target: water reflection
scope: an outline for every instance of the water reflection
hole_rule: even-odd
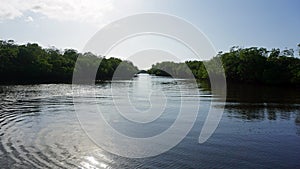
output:
[[[247,120],[257,120],[261,121],[266,120],[276,120],[280,119],[287,120],[295,119],[295,123],[298,124],[299,122],[300,100],[300,88],[285,88],[277,86],[265,86],[245,84],[231,84],[231,82],[228,86],[225,110],[225,115],[231,118],[237,118]],[[209,91],[209,86],[206,81],[201,81],[200,86],[204,87],[204,90]]]
[[[300,108],[300,105],[294,104],[296,105],[275,104],[266,103],[262,104],[248,103],[249,104],[241,103],[227,103],[225,107],[228,117],[232,117],[239,118],[247,120],[276,120],[279,118],[285,120],[290,120],[294,116],[298,117]]]
[[[296,88],[276,86],[262,86],[258,85],[242,84],[231,84],[231,82],[228,86],[227,95],[227,102],[249,103],[278,103],[289,104],[287,103],[296,104],[300,104],[300,88]]]
[[[73,97],[81,97],[82,104],[92,105],[101,104],[103,110],[107,110],[107,117],[112,112],[112,99],[109,94],[112,82],[97,84],[94,89],[90,86],[78,85],[86,95],[77,95],[72,93],[71,85],[63,84],[40,85],[0,86],[0,168],[229,168],[297,168],[300,164],[298,159],[300,155],[300,96],[299,89],[284,89],[245,85],[231,85],[228,90],[228,95],[224,114],[219,127],[214,135],[204,144],[199,145],[197,140],[205,117],[205,112],[209,109],[211,99],[216,99],[210,92],[205,84],[200,84],[199,95],[191,92],[188,81],[178,81],[166,78],[154,79],[160,77],[143,77],[143,84],[147,84],[148,80],[153,82],[151,87],[158,87],[168,92],[171,96],[176,95],[177,88],[173,85],[184,85],[187,99],[192,99],[199,96],[201,101],[199,116],[194,127],[189,134],[178,146],[163,154],[152,158],[140,159],[129,159],[113,155],[104,151],[92,142],[85,134],[77,120],[73,105]],[[131,81],[123,81],[116,84],[120,92],[126,87],[137,88],[137,94],[133,89],[131,95],[138,101],[137,108],[146,111],[149,107],[149,101],[137,98],[149,92],[141,89],[148,86],[139,86]],[[171,106],[167,110],[170,116],[164,119],[160,119],[161,125],[151,127],[147,136],[156,134],[172,123],[172,115],[177,114]],[[132,132],[139,135],[147,133],[138,133],[138,127],[131,127],[119,121],[113,122],[125,132]],[[91,91],[96,91],[96,98],[91,97]],[[168,101],[177,104],[172,97]]]

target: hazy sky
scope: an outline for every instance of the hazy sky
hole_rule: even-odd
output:
[[[104,25],[122,17],[143,12],[160,12],[175,15],[185,19],[196,26],[211,40],[217,51],[227,51],[231,46],[236,45],[247,47],[250,46],[261,46],[269,48],[276,47],[282,48],[286,47],[291,48],[295,48],[300,41],[300,0],[222,0],[216,1],[208,0],[204,1],[198,0],[133,0],[129,1],[119,0],[106,1],[106,0],[29,0],[0,0],[0,38],[5,40],[10,39],[14,39],[17,43],[36,42],[45,47],[54,46],[61,49],[68,48],[74,48],[81,51],[88,40]]]

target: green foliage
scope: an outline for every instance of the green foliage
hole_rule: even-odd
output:
[[[229,81],[237,81],[249,83],[258,83],[274,85],[299,85],[300,59],[294,57],[294,51],[291,49],[286,49],[282,51],[279,49],[273,49],[270,51],[264,48],[254,48],[256,47],[242,49],[237,47],[229,52],[221,55],[223,66],[225,71],[226,77]]]
[[[223,66],[227,81],[233,81],[247,83],[254,83],[274,85],[300,85],[300,59],[295,57],[293,49],[286,49],[282,51],[279,49],[273,49],[270,51],[264,48],[250,47],[252,48],[241,48],[234,46],[226,53],[220,53],[215,57],[208,61],[189,61],[185,62],[188,67],[196,79],[209,79],[208,75],[219,75],[222,70],[218,70]],[[188,72],[188,70],[182,68],[181,63],[165,62],[154,64],[148,73],[163,76],[172,74],[173,77],[181,77],[185,78],[186,74],[181,74],[178,72]],[[207,72],[208,69],[211,72]],[[220,59],[222,63],[219,62]]]
[[[203,62],[201,61],[189,61],[185,62],[186,64],[192,72],[195,78],[200,79],[207,79],[208,75],[208,74],[206,70]]]
[[[0,40],[0,83],[24,83],[22,82],[37,83],[68,82],[72,82],[73,71],[77,72],[83,70],[87,74],[86,70],[91,70],[93,67],[97,72],[96,80],[107,80],[112,79],[115,71],[122,62],[121,68],[125,78],[130,78],[139,70],[131,62],[125,61],[115,58],[109,58],[109,59],[98,57],[90,53],[81,54],[72,49],[68,49],[62,52],[54,48],[48,49],[44,49],[36,44],[16,45],[12,40],[6,41]],[[78,70],[74,70],[76,61],[80,57],[77,67]],[[101,60],[101,63],[99,67],[98,66]],[[84,78],[85,75],[81,76]]]
[[[11,83],[28,82],[32,83],[68,82],[72,81],[73,72],[85,72],[80,77],[84,79],[87,73],[93,73],[92,70],[97,70],[96,75],[96,80],[109,80],[114,77],[117,79],[126,79],[130,78],[136,73],[138,73],[138,68],[128,61],[123,61],[117,58],[112,58],[98,57],[90,53],[81,54],[72,49],[61,51],[54,48],[44,49],[37,44],[15,45],[13,40],[5,41],[0,40],[0,83]],[[146,72],[160,76],[172,76],[176,78],[184,78],[209,79],[209,75],[221,75],[220,67],[224,67],[227,81],[236,81],[246,83],[257,83],[275,85],[300,85],[300,59],[294,56],[294,49],[285,49],[281,51],[277,49],[268,50],[264,48],[250,47],[252,48],[242,48],[235,46],[225,53],[220,53],[215,57],[208,61],[187,61],[183,63],[168,62],[156,63],[153,67]],[[297,47],[300,48],[300,43]]]
[[[193,77],[193,73],[185,63],[166,62],[161,62],[163,63],[158,63],[154,65],[152,65],[152,68],[148,70],[149,75],[150,74],[153,74],[159,76],[170,76],[178,78],[191,78]]]

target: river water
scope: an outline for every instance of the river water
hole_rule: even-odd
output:
[[[219,125],[215,132],[205,143],[199,144],[198,138],[212,100],[217,98],[205,86],[200,83],[199,88],[193,88],[190,81],[145,75],[141,75],[131,80],[100,83],[95,86],[81,85],[74,86],[85,91],[85,95],[74,95],[71,84],[8,85],[0,85],[0,168],[173,168],[284,168],[300,168],[300,89],[238,85],[230,85],[223,115]],[[80,104],[92,105],[97,104],[117,130],[132,137],[147,137],[155,135],[167,129],[171,125],[178,115],[178,110],[176,106],[180,106],[179,101],[182,96],[179,89],[185,93],[184,98],[193,101],[198,98],[201,104],[197,118],[194,125],[186,137],[177,145],[168,151],[157,156],[145,158],[126,158],[107,152],[92,141],[86,134],[81,127],[74,108],[74,97],[79,98]],[[152,104],[146,96],[150,90],[161,90],[169,103],[163,108],[166,114],[157,119],[156,124],[146,128],[129,125],[124,121],[115,119],[117,109],[113,108],[115,102],[112,96],[119,99],[119,104],[129,98],[135,108],[142,111],[159,104],[160,100],[154,99]],[[88,93],[93,92],[95,97]],[[111,91],[112,86],[116,92]],[[127,107],[125,103],[122,109]]]

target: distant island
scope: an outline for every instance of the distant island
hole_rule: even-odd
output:
[[[13,40],[4,41],[0,39],[0,83],[18,84],[19,83],[68,83],[72,82],[73,73],[76,61],[79,56],[86,58],[80,65],[81,69],[95,67],[101,60],[101,63],[97,70],[96,80],[112,80],[115,71],[122,62],[122,71],[125,79],[132,78],[135,74],[140,72],[147,73],[159,76],[170,76],[171,73],[173,77],[184,78],[189,77],[187,69],[191,70],[192,74],[196,79],[203,80],[207,80],[209,77],[204,65],[206,64],[214,64],[214,60],[221,59],[225,72],[227,81],[231,82],[248,83],[272,85],[283,85],[300,86],[300,59],[294,56],[294,51],[290,49],[281,50],[277,49],[268,50],[265,48],[252,47],[248,48],[232,47],[229,52],[220,53],[209,61],[187,61],[184,63],[164,62],[155,64],[148,70],[140,70],[129,61],[124,61],[117,58],[107,58],[95,55],[91,53],[79,53],[73,49],[67,49],[63,51],[54,48],[46,49],[34,43],[29,43],[25,45],[21,45],[15,44]],[[300,44],[297,46],[300,48]]]

